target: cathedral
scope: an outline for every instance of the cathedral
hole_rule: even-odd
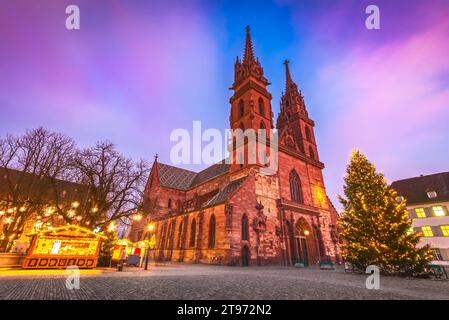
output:
[[[277,144],[276,170],[270,174],[263,173],[267,163],[249,163],[244,156],[242,161],[223,161],[198,172],[194,172],[159,162],[156,156],[146,185],[144,199],[144,219],[134,222],[129,235],[131,241],[139,241],[148,237],[147,227],[150,222],[154,224],[155,244],[150,257],[159,261],[167,261],[244,266],[273,265],[316,265],[324,258],[340,262],[340,252],[337,228],[337,213],[326,193],[322,171],[325,165],[320,161],[314,133],[314,121],[309,117],[303,97],[289,71],[289,62],[285,60],[286,85],[280,103],[280,112],[275,123],[278,135]],[[233,95],[230,99],[230,129],[253,130],[265,129],[269,133],[275,128],[271,106],[272,97],[267,88],[269,84],[259,60],[254,53],[249,27],[247,27],[243,59],[237,58],[234,67]],[[248,153],[249,138],[240,143],[232,144],[232,154],[236,156]],[[268,133],[267,144],[271,140]]]

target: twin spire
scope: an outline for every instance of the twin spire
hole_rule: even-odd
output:
[[[244,81],[250,77],[257,79],[265,85],[269,84],[268,80],[264,76],[262,67],[259,61],[255,56],[249,26],[246,26],[246,35],[243,56],[243,61],[237,57],[234,69],[234,82],[233,87],[234,89],[240,86]],[[283,94],[282,101],[284,105],[303,105],[302,96],[296,84],[293,80],[289,68],[289,60],[284,60],[285,70],[285,75],[286,79],[285,88],[285,94]]]
[[[255,59],[253,47],[251,39],[250,31],[250,27],[248,25],[246,28],[246,36],[244,52],[243,61],[244,64],[250,64],[255,61]]]

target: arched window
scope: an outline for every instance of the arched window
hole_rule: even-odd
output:
[[[208,247],[210,248],[214,248],[215,246],[215,240],[216,222],[215,216],[213,213],[212,216],[210,218],[209,226],[209,230]]]
[[[173,249],[174,241],[175,229],[176,223],[175,225],[175,220],[171,222],[169,226],[168,237],[168,249],[172,250]]]
[[[258,102],[259,112],[260,115],[265,116],[265,109],[264,102],[262,98],[259,98]]]
[[[160,246],[159,244],[160,249],[164,250],[166,246],[167,230],[167,224],[164,224],[161,230],[161,237]]]
[[[191,223],[190,232],[190,240],[189,245],[190,247],[194,247],[195,246],[196,232],[196,221],[194,218]]]
[[[180,249],[181,249],[182,242],[183,226],[184,225],[183,221],[181,221],[179,227],[178,226],[178,231],[177,248]]]
[[[309,146],[309,155],[311,159],[315,159],[314,151],[312,146]]]
[[[260,128],[261,129],[267,130],[266,129],[265,125],[263,121],[261,121]]]
[[[301,190],[301,186],[299,177],[295,170],[293,169],[290,173],[290,186],[291,200],[295,202],[302,203],[303,201]]]
[[[244,113],[244,103],[242,99],[239,101],[238,108],[238,116],[239,118],[243,117]]]
[[[170,197],[168,200],[168,208],[171,208],[172,206],[172,200]]]
[[[249,233],[248,222],[248,218],[246,214],[244,214],[242,218],[242,224],[241,222],[242,227],[241,236],[241,240],[245,240],[248,241],[249,239]]]
[[[308,126],[305,127],[306,139],[311,142],[311,134],[310,130]]]

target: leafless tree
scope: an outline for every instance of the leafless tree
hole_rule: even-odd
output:
[[[127,158],[117,151],[112,143],[106,141],[99,142],[93,147],[81,150],[76,155],[73,165],[76,172],[76,181],[88,187],[89,191],[89,199],[83,208],[82,220],[79,223],[101,231],[109,231],[119,223],[126,223],[131,216],[139,212],[142,208],[142,202],[145,179],[148,172],[148,166],[145,162],[141,160],[135,163],[132,159]]]
[[[49,203],[57,204],[54,195],[58,195],[63,191],[56,188],[61,185],[56,182],[68,176],[76,145],[72,139],[58,133],[51,132],[43,128],[27,131],[23,136],[7,135],[5,139],[0,139],[0,210],[2,221],[0,244],[0,252],[8,252],[14,240],[19,238],[22,234],[26,223],[36,214],[42,214],[43,210],[48,207]],[[55,209],[62,209],[55,205]]]

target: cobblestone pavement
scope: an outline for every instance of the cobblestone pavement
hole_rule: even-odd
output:
[[[137,268],[127,268],[122,272],[110,270],[81,271],[80,290],[67,290],[65,284],[66,276],[64,271],[38,270],[30,271],[24,270],[0,271],[0,299],[264,299],[434,299],[449,299],[449,280],[410,279],[393,277],[380,277],[380,290],[369,290],[364,286],[367,275],[355,274],[347,274],[341,269],[328,271],[311,268],[302,269],[281,267],[257,267],[247,268],[178,264],[165,264],[163,265],[151,265],[148,271]]]

